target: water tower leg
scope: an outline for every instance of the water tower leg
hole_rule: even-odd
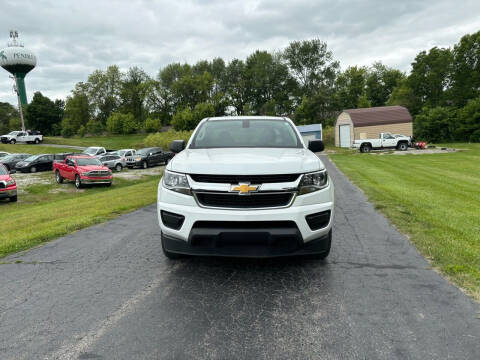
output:
[[[25,87],[23,79],[16,76],[15,77],[15,88],[17,95],[18,104],[21,121],[22,131],[25,131],[25,126],[23,114],[22,99],[22,94],[20,88],[23,84],[23,95],[25,99],[25,105],[26,103],[26,98]]]

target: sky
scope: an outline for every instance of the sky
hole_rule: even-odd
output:
[[[0,0],[0,48],[6,46],[10,29],[18,30],[21,41],[37,55],[37,67],[25,78],[29,101],[36,90],[51,98],[66,98],[77,82],[86,80],[91,72],[117,63],[123,71],[134,65],[142,68],[154,78],[160,69],[171,62],[193,63],[199,60],[221,57],[226,61],[236,58],[243,59],[256,50],[278,51],[284,49],[291,41],[317,38],[326,42],[343,69],[351,65],[370,65],[375,61],[380,61],[389,66],[408,72],[417,52],[435,47],[451,47],[465,34],[480,31],[480,0],[448,1],[444,0],[426,1],[415,0],[389,1],[365,0],[361,1],[321,0],[316,1],[294,0],[223,0],[185,1],[181,0],[157,1],[153,0],[95,1],[46,0],[26,1]],[[13,84],[6,71],[0,69],[0,102],[17,103],[12,89]]]

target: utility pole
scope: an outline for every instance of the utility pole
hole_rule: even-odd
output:
[[[10,76],[13,80],[14,78],[15,83],[13,88],[17,96],[18,105],[19,109],[19,112],[21,120],[22,131],[25,132],[25,127],[23,114],[23,110],[19,92],[18,89],[17,77],[15,76]]]

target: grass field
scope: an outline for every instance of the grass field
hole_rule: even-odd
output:
[[[73,149],[66,148],[52,147],[40,145],[17,144],[11,145],[13,144],[0,144],[0,151],[5,151],[11,153],[20,153],[37,154],[52,153],[71,152]]]
[[[341,152],[329,156],[350,180],[360,187],[379,210],[385,214],[403,233],[407,234],[419,251],[431,261],[433,267],[449,277],[452,281],[469,292],[475,299],[480,301],[480,144],[449,144],[447,146],[465,150],[457,153],[414,155],[384,155]]]
[[[143,143],[147,135],[143,134],[135,134],[131,135],[113,135],[105,136],[83,137],[74,137],[70,138],[56,137],[44,137],[44,143],[49,144],[69,145],[89,147],[90,146],[101,146],[110,149],[135,148],[139,144]]]
[[[71,182],[61,185],[53,183],[53,176],[51,172],[41,173],[38,183],[23,188],[18,203],[9,203],[7,199],[0,201],[0,215],[3,220],[0,235],[0,258],[14,252],[24,250],[49,240],[94,224],[103,222],[119,215],[150,204],[154,203],[156,198],[156,190],[160,176],[144,176],[137,180],[114,179],[114,184],[111,188],[101,187],[91,187],[77,191]]]

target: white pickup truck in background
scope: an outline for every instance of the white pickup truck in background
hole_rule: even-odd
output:
[[[361,153],[367,153],[374,149],[396,148],[397,150],[406,151],[412,142],[412,138],[407,136],[397,135],[394,136],[390,133],[381,133],[379,138],[369,139],[365,139],[355,140],[352,145],[352,148],[359,148]]]
[[[2,143],[9,143],[14,144],[18,142],[40,144],[43,140],[43,134],[42,136],[39,132],[33,131],[13,131],[9,133],[10,134],[0,136],[0,139]]]

